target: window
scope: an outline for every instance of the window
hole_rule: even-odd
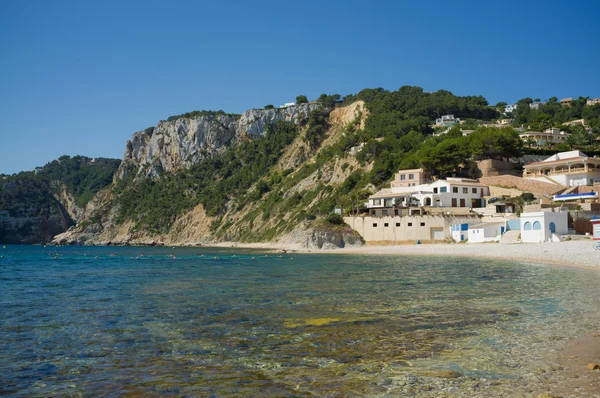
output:
[[[373,205],[381,205],[381,199],[374,199],[373,201]]]
[[[382,215],[388,215],[388,210],[382,210]]]
[[[376,215],[376,211],[375,210],[371,210],[371,214],[370,212],[371,216],[375,216]]]
[[[468,188],[467,187],[463,187],[463,194],[467,194],[468,192]]]
[[[400,180],[404,181],[405,179],[406,181],[406,175],[401,175],[400,178]]]
[[[452,192],[454,193],[458,193],[458,187],[452,187]]]
[[[388,223],[384,223],[384,227],[389,227],[389,224]]]
[[[535,221],[533,224],[533,230],[541,230],[541,225],[539,221]]]
[[[414,174],[409,174],[409,179],[412,180],[414,179]]]
[[[528,220],[524,225],[524,230],[531,230],[531,224]]]
[[[372,223],[373,227],[377,227],[377,223],[373,223],[373,225]]]
[[[472,192],[473,194],[477,194],[477,188],[472,188]]]
[[[398,215],[398,209],[395,209],[394,212],[395,215]]]
[[[436,186],[434,189],[433,187],[433,192],[437,194],[438,193],[438,189]]]
[[[400,227],[400,223],[396,223],[396,225],[395,223],[396,227]]]
[[[443,193],[447,192],[447,187],[440,187],[440,192]]]
[[[408,226],[411,227],[412,225],[411,221],[410,223],[409,221]]]
[[[421,226],[425,226],[425,222],[421,222],[420,225]]]

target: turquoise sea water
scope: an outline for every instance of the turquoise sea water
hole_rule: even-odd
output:
[[[598,325],[599,296],[600,276],[592,272],[486,260],[377,256],[300,254],[278,254],[253,251],[175,248],[8,246],[0,254],[0,342],[0,394],[22,396],[347,396],[385,393],[387,377],[407,374],[419,376],[435,370],[451,369],[471,378],[502,379],[518,378],[521,373],[543,361],[551,347]]]

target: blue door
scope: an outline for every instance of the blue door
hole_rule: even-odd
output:
[[[505,231],[505,227],[503,226],[501,226],[501,235],[503,235]]]
[[[551,233],[556,233],[556,229],[555,224],[554,222],[550,222],[549,227]]]

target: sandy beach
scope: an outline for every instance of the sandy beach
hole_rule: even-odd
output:
[[[323,250],[303,248],[299,245],[276,243],[223,243],[215,245],[221,247],[231,247],[290,251],[302,253],[319,253],[375,255],[398,255],[470,257],[489,258],[504,260],[583,268],[590,269],[600,269],[600,250],[593,249],[597,242],[589,239],[581,239],[554,243],[526,243],[506,244],[494,243],[472,244],[437,244],[403,245],[368,245],[332,250]]]

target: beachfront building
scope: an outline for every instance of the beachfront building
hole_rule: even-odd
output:
[[[484,196],[489,196],[489,188],[475,180],[470,179],[449,177],[450,178],[437,180],[429,183],[412,186],[393,186],[382,190],[370,196],[367,208],[376,208],[400,206],[408,207],[412,206],[429,207],[476,208],[484,207]]]
[[[485,222],[471,225],[468,228],[468,243],[498,242],[501,238],[505,231],[506,227],[506,222]]]
[[[366,242],[373,243],[404,243],[409,242],[413,243],[418,240],[423,243],[431,241],[443,241],[451,238],[451,227],[455,224],[471,224],[478,221],[478,216],[469,214],[455,216],[445,215],[444,216],[434,215],[390,216],[377,217],[367,216],[344,217],[344,221],[357,232],[361,235]]]
[[[594,240],[600,240],[600,219],[599,219],[595,217],[594,218],[590,220],[590,221],[592,225],[592,236]]]
[[[460,123],[460,119],[459,118],[455,118],[454,115],[448,114],[450,115],[444,115],[439,118],[437,118],[434,126],[437,127],[451,127],[455,125]]]
[[[568,212],[562,212],[544,211],[542,212],[525,212],[520,214],[521,234],[521,241],[527,243],[533,243],[546,242],[559,239],[556,235],[568,234]]]
[[[545,146],[552,147],[556,145],[561,143],[565,143],[570,134],[557,128],[549,128],[542,132],[530,131],[524,132],[518,135],[526,145],[530,147],[541,147]]]
[[[600,158],[592,158],[579,151],[573,151],[557,153],[541,162],[536,162],[525,165],[523,176],[525,178],[547,182],[549,181],[566,186],[578,186],[593,185],[600,180]]]

